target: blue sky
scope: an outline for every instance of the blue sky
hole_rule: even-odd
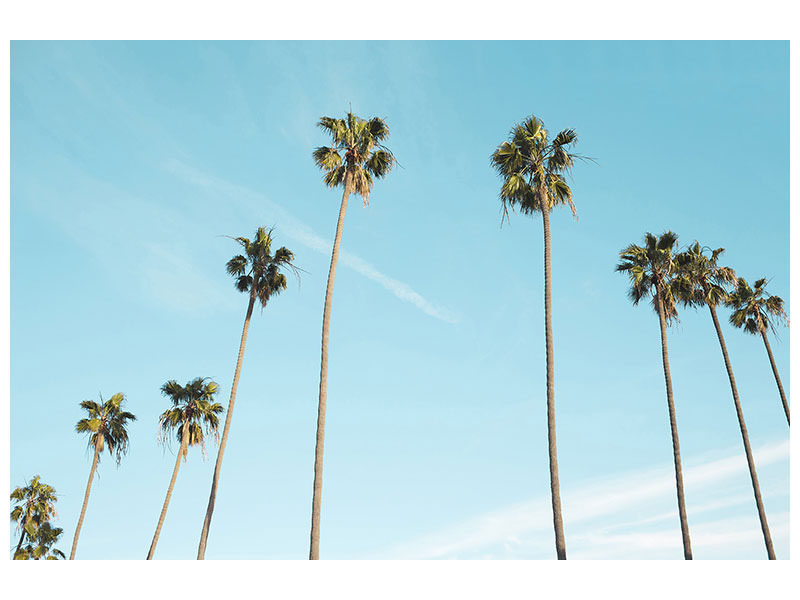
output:
[[[519,215],[500,227],[499,183],[488,158],[515,122],[534,112],[553,131],[573,126],[580,135],[577,150],[598,162],[576,165],[572,183],[579,222],[565,209],[552,215],[553,293],[558,451],[568,557],[580,558],[682,558],[657,322],[649,307],[629,305],[626,280],[613,270],[620,249],[651,231],[675,230],[682,241],[727,248],[723,261],[750,281],[766,275],[769,291],[789,301],[789,46],[787,42],[91,43],[14,42],[11,47],[11,487],[39,474],[58,489],[64,551],[70,546],[91,462],[83,439],[73,432],[81,401],[123,392],[138,420],[131,428],[131,450],[119,468],[104,459],[94,484],[78,550],[78,558],[145,558],[175,459],[157,445],[157,417],[167,406],[158,389],[166,380],[209,376],[220,384],[219,401],[227,405],[247,298],[237,293],[223,267],[238,248],[226,235],[252,235],[258,225],[274,226],[276,243],[293,249],[304,274],[252,321],[206,558],[306,558],[308,549],[322,305],[340,192],[325,189],[310,153],[328,140],[314,125],[320,116],[354,113],[385,118],[400,167],[376,185],[368,208],[352,200],[345,225],[332,320],[321,551],[322,558],[553,558],[546,447],[541,220]],[[761,558],[765,555],[726,375],[709,315],[684,311],[668,335],[690,525],[695,558]],[[778,558],[789,558],[789,434],[763,344],[724,324]],[[196,451],[182,467],[155,557],[194,558],[209,491],[215,448],[204,461]],[[790,388],[788,329],[771,342],[785,387]]]

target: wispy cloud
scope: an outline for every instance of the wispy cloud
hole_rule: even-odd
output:
[[[570,557],[577,558],[673,558],[681,556],[681,544],[675,505],[674,475],[669,465],[662,465],[648,470],[632,472],[586,485],[571,491],[562,485],[562,503]],[[465,558],[552,558],[552,517],[549,497],[543,497],[504,508],[390,548],[380,557],[398,559]],[[687,493],[694,496],[695,504],[690,499],[689,516],[693,547],[705,549],[716,557],[740,557],[763,543],[751,493],[739,493],[723,499],[715,498],[697,504],[697,497],[725,480],[741,476],[746,467],[742,452],[731,452],[725,457],[702,461],[683,470]],[[781,441],[759,447],[754,454],[759,469],[789,459],[789,441]],[[774,542],[788,540],[788,512],[768,515]],[[748,506],[741,514],[718,516],[724,508]],[[762,494],[769,494],[762,484]]]
[[[127,288],[135,281],[145,297],[174,310],[193,313],[206,312],[219,307],[232,309],[238,306],[228,288],[212,278],[213,269],[197,259],[197,252],[190,252],[175,231],[190,230],[198,223],[181,212],[93,177],[65,157],[53,156],[50,160],[64,177],[41,180],[22,173],[17,178],[29,193],[27,200],[29,206],[59,227],[78,245],[93,255],[115,284]],[[55,188],[60,184],[64,191]]]
[[[193,312],[206,312],[218,306],[222,306],[232,309],[239,305],[234,302],[235,296],[224,292],[204,273],[195,265],[191,258],[174,247],[158,243],[145,243],[141,268],[142,285],[160,302],[175,310]]]
[[[177,160],[170,160],[163,166],[166,170],[190,184],[205,188],[236,202],[255,205],[263,209],[267,207],[272,216],[280,222],[282,234],[311,249],[324,255],[330,255],[332,248],[332,242],[318,235],[309,227],[293,215],[261,193],[250,189],[201,172]],[[402,301],[411,304],[429,316],[451,324],[457,323],[459,319],[455,313],[434,304],[417,292],[408,284],[390,277],[355,254],[342,250],[340,254],[342,264],[378,284]]]

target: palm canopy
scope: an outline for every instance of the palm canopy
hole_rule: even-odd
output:
[[[214,395],[218,390],[218,385],[214,382],[198,377],[188,382],[186,386],[181,386],[174,380],[170,380],[162,386],[161,391],[172,402],[172,406],[159,416],[161,440],[168,440],[170,432],[175,431],[179,444],[182,440],[185,427],[187,431],[187,446],[183,450],[183,455],[185,460],[188,447],[200,444],[204,452],[205,446],[205,436],[212,433],[218,439],[219,415],[224,411],[224,407],[218,403],[214,402]]]
[[[56,509],[55,504],[57,500],[56,491],[53,487],[40,481],[40,475],[35,475],[26,486],[16,488],[10,495],[10,499],[15,505],[10,512],[10,519],[16,522],[18,529],[23,529],[30,539],[34,538],[38,529],[56,515]]]
[[[281,247],[272,255],[271,251],[272,241],[272,229],[268,230],[264,227],[259,227],[252,241],[244,237],[233,238],[244,248],[245,254],[235,256],[229,260],[226,266],[227,272],[235,278],[236,288],[241,292],[252,291],[255,282],[255,293],[263,309],[272,295],[276,295],[286,288],[286,277],[279,271],[283,267],[290,267],[297,275],[297,269],[291,262],[294,258],[294,254],[285,247]]]
[[[324,172],[323,181],[330,188],[346,185],[346,175],[350,174],[350,191],[362,196],[365,205],[369,204],[369,196],[375,179],[383,178],[389,173],[396,161],[391,151],[381,143],[388,138],[389,132],[387,125],[382,119],[375,117],[365,121],[349,111],[344,118],[321,117],[317,125],[330,135],[334,145],[315,148],[313,155],[314,162]]]
[[[700,245],[696,240],[683,251],[675,256],[677,271],[674,283],[674,289],[679,300],[686,306],[701,306],[705,305],[716,306],[725,301],[728,297],[726,286],[736,282],[736,272],[731,268],[718,265],[719,256],[725,252],[724,248],[711,249]]]
[[[572,192],[565,179],[565,174],[569,172],[576,158],[585,158],[569,151],[570,146],[577,142],[577,134],[574,129],[564,129],[550,140],[541,120],[532,115],[514,126],[509,135],[509,140],[500,144],[491,157],[492,165],[504,179],[500,194],[505,215],[509,206],[527,214],[542,211],[544,207],[550,212],[557,205],[569,204],[574,216],[578,215],[572,200]]]
[[[788,323],[788,317],[783,307],[784,302],[780,297],[767,294],[765,290],[767,280],[763,278],[757,280],[751,288],[744,278],[739,277],[736,282],[736,288],[728,297],[726,304],[734,310],[729,319],[731,324],[738,328],[742,328],[747,332],[754,335],[761,333],[762,329],[775,331],[775,321]]]
[[[114,456],[118,465],[128,448],[129,440],[127,428],[129,422],[137,420],[132,413],[123,410],[122,405],[126,399],[122,393],[117,393],[104,402],[100,396],[101,403],[87,400],[80,403],[81,408],[88,412],[89,417],[79,420],[76,425],[76,433],[90,433],[88,444],[90,448],[98,450],[98,456],[106,448],[111,456]]]
[[[673,231],[668,231],[657,237],[648,231],[645,235],[643,247],[632,243],[620,252],[620,263],[616,265],[616,271],[625,273],[629,276],[631,283],[629,297],[635,306],[644,298],[651,297],[654,309],[657,313],[659,292],[663,303],[664,313],[666,320],[677,319],[677,312],[673,281],[677,268],[673,252],[678,236]]]
[[[66,559],[65,554],[60,550],[53,547],[63,533],[63,529],[58,527],[53,527],[49,522],[45,522],[29,540],[27,544],[21,546],[14,556],[14,560],[53,560]]]

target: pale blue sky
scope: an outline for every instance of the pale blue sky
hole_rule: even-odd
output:
[[[723,260],[750,281],[766,275],[771,293],[789,299],[789,44],[784,42],[222,43],[12,43],[11,53],[11,487],[38,473],[58,490],[64,551],[69,550],[90,466],[84,440],[73,432],[81,401],[124,391],[138,420],[131,428],[131,449],[118,470],[107,458],[98,469],[78,549],[78,558],[145,558],[175,459],[157,445],[157,417],[167,406],[158,389],[167,380],[209,376],[220,384],[219,402],[227,404],[247,297],[236,292],[223,266],[238,249],[226,235],[252,235],[258,225],[274,226],[276,243],[293,249],[304,275],[253,318],[206,558],[306,558],[308,548],[322,303],[340,193],[326,189],[309,155],[327,140],[314,125],[320,116],[353,112],[386,119],[400,167],[376,185],[368,209],[352,200],[345,225],[332,319],[321,553],[323,558],[554,558],[546,453],[541,220],[518,215],[500,228],[499,180],[488,159],[514,122],[533,112],[552,130],[573,126],[580,135],[577,150],[598,162],[576,165],[572,184],[580,221],[563,209],[552,216],[556,396],[560,475],[568,556],[576,558],[681,558],[657,320],[648,307],[629,305],[626,280],[613,270],[620,249],[651,231],[675,230],[682,241],[728,248]],[[696,558],[761,558],[765,555],[728,383],[708,313],[683,312],[669,339],[692,543]],[[765,503],[778,557],[788,558],[788,430],[762,342],[723,325],[759,468]],[[209,491],[215,448],[204,463],[195,451],[181,470],[155,557],[194,558]],[[788,330],[782,329],[772,345],[786,390],[790,390]]]

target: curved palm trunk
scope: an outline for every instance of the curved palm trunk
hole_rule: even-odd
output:
[[[238,383],[249,326],[256,297],[255,287],[253,284],[243,328],[230,398],[224,427],[217,456],[210,495],[198,550],[197,560],[203,560],[205,553],[210,526],[215,504],[216,495],[223,456],[231,423]]]
[[[99,457],[99,450],[102,444],[102,433],[95,447],[93,461],[86,489],[84,500],[78,522],[76,528],[70,556],[70,560],[74,560],[79,536],[88,503],[92,483]]]
[[[181,443],[170,483],[168,488],[167,493],[154,536],[147,556],[147,560],[152,560],[165,518],[172,493],[179,469],[181,460],[185,453],[188,441],[188,423],[184,423]]]
[[[665,378],[673,451],[676,484],[684,553],[685,560],[692,560],[691,544],[689,535],[688,522],[686,514],[683,483],[679,441],[674,404],[668,353],[666,331],[666,319],[661,300],[661,292],[658,288],[656,294],[661,335],[662,359]]]
[[[762,326],[761,331],[763,339],[769,358],[770,362],[776,381],[779,390],[788,424],[790,425],[790,413],[788,404],[774,359],[767,337],[766,331]]]
[[[775,556],[771,537],[763,504],[754,461],[750,445],[749,439],[734,377],[721,328],[718,321],[715,305],[708,304],[719,341],[729,379],[745,451],[762,531],[769,559],[774,560]]]
[[[319,560],[320,525],[323,463],[327,386],[328,350],[329,328],[334,283],[340,245],[348,199],[351,192],[351,176],[349,172],[345,176],[344,189],[337,224],[327,284],[323,316],[319,397],[315,453],[313,492],[312,505],[312,517],[309,560]]]
[[[545,287],[545,315],[547,414],[549,463],[551,486],[551,496],[557,556],[558,560],[566,560],[566,549],[563,528],[558,470],[554,404],[554,380],[552,318],[551,303],[551,271],[549,214],[547,210],[543,210]]]

